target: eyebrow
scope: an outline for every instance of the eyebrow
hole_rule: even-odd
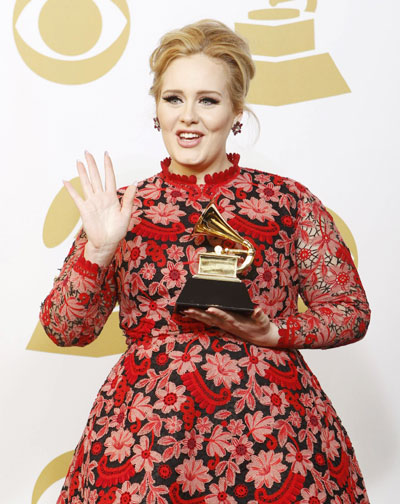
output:
[[[222,97],[222,94],[219,92],[215,90],[201,90],[196,93],[197,95],[206,94],[216,94]],[[162,92],[163,93],[171,93],[184,94],[183,90],[175,89],[167,89]]]

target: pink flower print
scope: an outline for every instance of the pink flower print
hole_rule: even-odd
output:
[[[196,426],[197,429],[201,434],[210,433],[213,426],[213,424],[209,419],[209,418],[205,416],[206,417],[200,417],[197,419]]]
[[[264,252],[264,256],[267,261],[271,264],[275,264],[278,260],[278,255],[272,247],[268,247]]]
[[[313,464],[311,460],[312,456],[312,452],[309,450],[304,450],[300,451],[291,443],[287,443],[286,446],[289,452],[286,457],[286,461],[292,464],[292,471],[295,473],[299,473],[303,476],[306,476],[306,472],[313,468]]]
[[[228,495],[226,491],[228,486],[227,483],[226,478],[219,478],[218,484],[214,483],[210,485],[211,495],[206,495],[206,504],[236,504],[237,502],[234,497]]]
[[[198,435],[194,429],[189,432],[185,431],[185,438],[182,443],[182,453],[186,453],[190,456],[197,456],[197,452],[202,449],[202,445],[204,438],[202,435]]]
[[[130,273],[123,269],[118,271],[118,279],[120,282],[120,289],[124,296],[122,297],[136,296],[139,290],[144,290],[145,286],[141,277],[138,273],[134,272]]]
[[[132,464],[135,466],[135,471],[138,472],[142,471],[143,469],[147,472],[151,472],[155,463],[159,463],[162,459],[162,455],[150,449],[150,444],[149,439],[145,436],[141,436],[140,440],[140,444],[136,444],[133,448],[134,454],[131,459]]]
[[[156,272],[156,269],[154,264],[152,263],[145,263],[142,267],[139,273],[144,279],[148,280],[152,280]]]
[[[129,409],[129,418],[130,422],[135,422],[138,420],[142,421],[149,416],[152,412],[153,407],[152,404],[149,404],[150,400],[150,396],[147,396],[140,392],[135,395],[135,396],[131,402]]]
[[[232,435],[233,436],[241,436],[245,427],[245,426],[242,420],[237,420],[231,419],[228,425],[227,424],[227,428]]]
[[[205,484],[209,482],[213,479],[208,473],[209,471],[208,467],[204,465],[202,460],[197,460],[192,456],[189,460],[185,459],[182,464],[177,466],[175,470],[179,474],[177,481],[182,484],[182,490],[192,495],[196,492],[205,492]]]
[[[235,361],[227,354],[216,353],[215,355],[207,355],[207,363],[201,366],[207,372],[206,377],[207,380],[213,380],[215,386],[220,386],[221,384],[230,389],[232,382],[237,384],[240,383],[240,378],[239,374],[240,370]]]
[[[215,455],[222,457],[224,456],[230,445],[231,436],[230,433],[224,431],[223,427],[221,425],[217,425],[214,429],[208,441],[207,450],[206,448],[207,454],[211,457]]]
[[[120,408],[115,408],[114,411],[114,415],[111,416],[110,425],[110,427],[119,429],[122,428],[125,423],[126,418],[128,410],[126,404],[122,404]]]
[[[321,255],[327,252],[332,255],[335,255],[337,249],[339,245],[336,240],[335,234],[331,231],[322,231],[321,234],[316,237],[312,243],[312,247],[317,247],[320,254]]]
[[[307,410],[306,411],[306,416],[307,428],[310,429],[313,434],[317,434],[321,429],[322,427],[321,420],[321,416],[316,409],[317,408],[313,408],[311,411]]]
[[[138,494],[139,488],[139,484],[135,483],[132,484],[127,481],[125,481],[122,486],[116,490],[116,499],[113,504],[136,504],[142,502],[142,497]]]
[[[176,412],[180,411],[180,405],[184,402],[186,398],[184,395],[186,389],[184,385],[176,386],[173,382],[168,382],[166,389],[156,389],[156,395],[160,399],[154,403],[154,408],[161,409],[164,414],[168,413],[172,410]]]
[[[334,459],[334,458],[339,456],[338,449],[340,445],[334,436],[334,432],[328,428],[323,428],[321,434],[322,449],[330,459]]]
[[[248,173],[242,173],[236,178],[236,182],[235,186],[241,189],[246,192],[251,192],[253,188],[254,183],[253,185],[252,176]],[[270,179],[269,175],[264,175],[268,177],[268,181]]]
[[[279,201],[280,190],[280,186],[276,186],[271,182],[262,185],[258,185],[257,192],[260,196],[261,197],[268,201],[272,201],[277,202]]]
[[[176,204],[178,200],[179,201],[185,201],[187,195],[186,191],[176,187],[167,187],[165,191],[165,196],[167,203]]]
[[[315,484],[312,484],[309,489],[305,488],[301,490],[301,495],[303,498],[300,502],[299,504],[321,504],[325,503],[326,499],[326,494],[324,490],[320,491],[318,489]]]
[[[108,376],[106,381],[104,385],[102,387],[101,391],[106,393],[107,397],[108,396],[112,395],[115,391],[117,385],[122,375],[123,370],[122,366],[118,366],[117,368],[114,367]]]
[[[182,211],[178,209],[180,208],[169,203],[165,204],[161,202],[151,207],[144,212],[147,218],[155,224],[159,224],[166,225],[173,223],[179,222],[181,216],[186,214]]]
[[[161,185],[162,187],[162,182],[159,178],[159,180],[157,180],[155,184],[148,183],[146,186],[140,188],[138,191],[137,195],[144,199],[149,199],[158,200],[160,197],[162,192]]]
[[[161,273],[164,275],[162,281],[166,283],[167,289],[178,287],[178,288],[182,287],[185,281],[185,277],[188,273],[183,268],[183,263],[174,263],[168,260],[167,267],[161,269]]]
[[[133,240],[125,241],[123,243],[123,260],[130,263],[130,267],[138,268],[141,260],[147,257],[146,251],[147,243],[142,243],[142,236],[136,236]]]
[[[247,374],[250,376],[254,376],[257,374],[264,377],[266,369],[268,369],[269,365],[268,363],[264,361],[264,354],[262,349],[254,345],[249,345],[249,355],[240,359],[238,362],[240,367],[247,367]]]
[[[249,200],[245,200],[237,205],[242,209],[238,213],[248,216],[251,220],[256,219],[259,221],[264,222],[267,220],[273,220],[273,217],[279,215],[277,211],[273,209],[271,204],[261,199],[256,199],[255,197],[251,197]]]
[[[329,267],[328,272],[325,278],[326,283],[330,285],[334,293],[335,292],[340,292],[347,291],[350,286],[354,285],[354,281],[352,269],[350,265],[346,263],[343,263],[338,265]]]
[[[232,438],[231,444],[228,448],[228,450],[232,455],[238,465],[242,464],[243,460],[250,460],[251,456],[254,454],[254,450],[252,448],[253,444],[245,434],[239,438]]]
[[[131,452],[131,448],[134,443],[133,436],[131,432],[122,428],[117,431],[112,432],[112,434],[108,437],[104,443],[106,447],[105,454],[110,456],[110,461],[112,462],[117,460],[120,464],[125,458],[130,456]]]
[[[84,497],[84,502],[88,504],[97,504],[98,500],[98,494],[97,490],[90,490],[90,489],[86,487],[84,490],[83,499]]]
[[[140,303],[139,308],[142,312],[147,312],[147,317],[155,321],[161,320],[163,318],[167,318],[169,315],[169,311],[164,307],[167,306],[169,301],[167,298],[161,298],[154,300],[150,298],[143,296],[139,295],[137,298]]]
[[[180,431],[182,426],[182,421],[176,416],[171,416],[173,417],[168,417],[165,421],[165,427],[167,431],[171,434],[173,434]]]
[[[219,210],[224,219],[227,221],[235,217],[235,208],[231,203],[229,199],[225,198],[224,198],[220,200],[218,204]]]
[[[187,372],[191,372],[195,371],[197,363],[201,362],[203,356],[198,355],[201,350],[201,345],[194,345],[184,352],[180,351],[174,351],[170,353],[170,358],[173,360],[170,364],[170,369],[176,369],[179,375],[181,375]]]
[[[275,317],[276,314],[283,309],[283,302],[287,296],[285,290],[282,288],[276,287],[272,287],[264,296],[260,297],[258,301],[260,306],[267,315],[271,318]]]
[[[175,261],[179,261],[184,255],[184,250],[182,246],[177,246],[176,244],[172,244],[166,251],[170,260]]]
[[[256,279],[260,288],[265,288],[270,289],[274,286],[277,275],[277,270],[274,266],[270,266],[266,263],[262,263],[264,264],[260,267],[256,269],[258,275]]]
[[[278,388],[277,384],[272,382],[270,386],[263,386],[262,389],[264,394],[260,401],[261,403],[270,406],[270,411],[272,416],[281,415],[285,414],[286,409],[289,405],[284,392]]]
[[[258,488],[265,486],[270,489],[274,483],[281,483],[281,473],[287,470],[287,466],[282,463],[283,453],[276,453],[271,450],[267,452],[261,450],[258,456],[253,454],[251,462],[247,466],[248,472],[245,481],[248,482],[254,481],[255,487]]]
[[[299,428],[301,424],[301,418],[298,412],[295,412],[291,411],[288,417],[288,421],[295,427]]]

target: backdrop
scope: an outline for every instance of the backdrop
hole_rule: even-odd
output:
[[[358,344],[336,350],[303,352],[333,402],[352,438],[373,504],[386,504],[398,498],[400,405],[397,399],[399,382],[397,314],[399,310],[399,226],[398,222],[399,150],[399,67],[398,63],[400,4],[394,0],[269,0],[204,0],[200,2],[112,0],[14,0],[0,3],[1,77],[0,81],[1,161],[1,368],[1,501],[10,504],[50,504],[56,501],[69,458],[81,434],[97,391],[124,346],[113,314],[99,340],[82,350],[57,349],[44,335],[38,323],[38,311],[79,227],[78,216],[62,187],[62,180],[76,178],[75,159],[83,159],[84,148],[94,153],[100,162],[105,148],[111,153],[120,187],[156,172],[165,153],[159,133],[153,129],[154,104],[148,92],[151,81],[148,65],[149,55],[165,31],[202,18],[217,18],[248,38],[258,70],[248,99],[262,126],[258,140],[255,121],[246,120],[243,134],[229,140],[229,150],[241,152],[241,164],[295,178],[308,187],[333,211],[354,256],[358,253],[359,270],[372,307],[372,321],[366,338]]]

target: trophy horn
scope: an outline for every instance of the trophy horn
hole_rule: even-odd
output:
[[[240,272],[249,266],[253,261],[255,253],[254,247],[250,241],[244,238],[233,229],[224,219],[213,202],[211,202],[203,212],[195,225],[192,234],[193,236],[198,235],[208,235],[230,240],[241,245],[245,250],[223,248],[224,253],[231,254],[244,255],[245,258],[240,266],[238,266],[237,271]]]

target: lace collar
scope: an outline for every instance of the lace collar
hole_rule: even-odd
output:
[[[204,183],[199,185],[220,185],[228,182],[236,177],[240,170],[239,164],[240,155],[236,153],[230,153],[226,155],[231,165],[229,168],[223,171],[205,175],[204,179]],[[166,181],[175,185],[197,185],[197,177],[193,174],[189,176],[170,172],[169,167],[171,163],[171,158],[166,158],[161,161],[162,174]]]

